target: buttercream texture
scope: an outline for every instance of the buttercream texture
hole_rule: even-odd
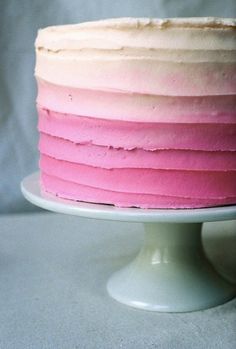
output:
[[[41,185],[42,189],[68,199],[111,204],[123,207],[164,208],[189,208],[236,204],[236,21],[232,19],[208,18],[148,19],[121,18],[79,24],[51,27],[40,30],[36,42],[36,64],[35,73],[38,85],[37,107],[39,116]]]

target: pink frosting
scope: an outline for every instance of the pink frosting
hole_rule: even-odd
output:
[[[74,115],[58,113],[45,109],[39,107],[39,131],[55,136],[70,140],[77,143],[90,143],[105,146],[111,146],[117,148],[121,147],[127,149],[140,148],[152,150],[157,149],[184,149],[214,151],[236,151],[236,124],[190,124],[168,123],[144,123],[101,119],[97,119],[86,117],[79,117]]]
[[[188,208],[207,207],[232,204],[236,202],[236,197],[212,199],[212,198],[203,199],[193,198],[185,198],[146,194],[130,193],[123,193],[96,188],[82,185],[52,176],[50,176],[42,172],[41,175],[41,185],[43,190],[67,199],[97,203],[114,204],[120,207],[129,207],[131,206],[145,208]]]
[[[41,170],[46,174],[83,185],[89,186],[106,190],[130,193],[151,194],[195,198],[205,198],[236,197],[236,171],[196,171],[174,170],[166,170],[126,168],[121,169],[117,168],[111,170],[74,163],[62,160],[58,160],[45,155],[41,155],[40,164]]]
[[[57,85],[50,83],[38,78],[38,95],[37,100],[38,104],[46,108],[57,112],[97,118],[144,122],[200,123],[236,123],[235,95],[207,96],[196,97],[192,96],[188,97],[172,96],[160,96],[135,93],[126,93],[107,91],[91,90]]]
[[[118,19],[72,26],[51,27],[40,31],[36,43],[36,63],[35,74],[38,81],[38,104],[41,158],[40,163],[42,187],[47,191],[59,196],[70,199],[112,204],[119,206],[134,206],[148,208],[177,208],[206,207],[236,203],[236,120],[235,97],[236,91],[235,20],[195,19],[176,20]]]
[[[71,162],[110,169],[113,168],[142,168],[165,169],[177,169],[200,170],[219,170],[223,171],[230,170],[236,170],[236,152],[217,151],[213,152],[182,150],[162,150],[148,151],[136,148],[132,150],[118,149],[110,147],[100,146],[89,144],[77,144],[67,140],[42,133],[40,135],[39,148],[40,152],[54,158]]]

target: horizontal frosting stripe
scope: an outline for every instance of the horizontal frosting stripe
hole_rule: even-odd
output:
[[[141,59],[147,58],[156,60],[162,62],[191,63],[197,62],[202,63],[207,63],[211,62],[216,63],[230,63],[236,62],[236,48],[229,50],[200,50],[178,49],[146,49],[134,47],[123,47],[120,49],[116,49],[112,50],[108,49],[86,48],[81,48],[65,49],[61,48],[56,50],[50,48],[38,47],[37,52],[54,56],[72,59],[88,59],[88,60],[101,58],[105,60],[110,59],[128,59],[134,57]]]
[[[48,175],[55,176],[62,179],[80,184],[102,189],[121,192],[145,194],[153,194],[182,197],[205,198],[236,197],[236,171],[223,172],[207,171],[196,171],[166,170],[140,169],[106,169],[73,163],[61,160],[57,160],[48,156],[41,154],[40,159],[40,169]]]
[[[181,96],[229,95],[236,94],[236,63],[225,63],[199,62],[193,63],[161,62],[153,58],[149,58],[141,57],[137,58],[131,57],[112,59],[93,58],[89,59],[79,55],[77,59],[73,57],[65,57],[56,55],[46,54],[42,51],[38,51],[35,71],[36,77],[40,78],[55,84],[80,88],[110,91],[122,91],[158,95]]]
[[[48,109],[58,112],[90,117],[122,120],[126,121],[149,122],[201,123],[236,123],[236,107],[235,105],[236,95],[220,96],[186,97],[176,97],[160,96],[130,93],[108,92],[82,89],[64,86],[56,85],[38,78],[38,93],[37,100],[38,104]]]
[[[120,207],[130,207],[132,206],[144,208],[170,208],[174,209],[183,208],[198,208],[232,204],[236,203],[236,197],[233,198],[205,199],[170,197],[166,196],[142,194],[128,193],[122,193],[100,189],[82,185],[72,182],[63,180],[54,176],[50,176],[42,172],[41,175],[41,182],[42,188],[46,191],[63,198],[97,203],[114,204]]]
[[[212,152],[181,150],[166,150],[146,151],[142,149],[125,150],[121,148],[118,149],[109,147],[92,145],[93,144],[79,144],[60,138],[41,133],[39,143],[39,148],[40,152],[54,158],[71,162],[83,164],[95,167],[108,168],[106,169],[117,168],[142,168],[165,169],[200,170],[219,170],[223,171],[232,170],[236,170],[236,152]]]
[[[39,131],[55,136],[70,140],[76,143],[90,143],[105,146],[119,147],[127,149],[140,148],[151,150],[158,149],[184,149],[214,151],[236,151],[236,124],[181,124],[147,123],[141,123],[124,121],[88,118],[89,117],[80,117],[69,114],[58,113],[45,109],[39,107],[39,123],[38,125]]]

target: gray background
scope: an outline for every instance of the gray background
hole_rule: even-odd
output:
[[[49,0],[0,0],[0,213],[9,212],[19,212],[38,209],[24,201],[19,189],[19,183],[24,176],[36,170],[38,158],[37,147],[38,136],[36,128],[37,120],[35,106],[36,88],[33,75],[35,58],[34,57],[34,42],[38,28],[53,25],[78,22],[103,18],[128,16],[141,17],[215,16],[230,17],[236,17],[236,0],[190,0],[186,1],[166,0],[86,0]]]

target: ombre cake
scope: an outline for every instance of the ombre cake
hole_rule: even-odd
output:
[[[70,25],[50,27],[40,30],[36,42],[36,75],[38,86],[37,108],[39,117],[41,190],[67,199],[97,203],[113,204],[122,207],[161,208],[195,208],[236,204],[236,21],[232,19],[209,18],[147,19],[122,18]]]

